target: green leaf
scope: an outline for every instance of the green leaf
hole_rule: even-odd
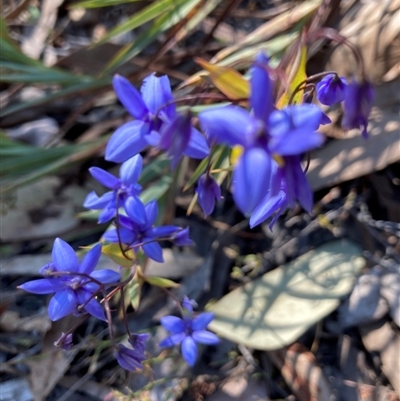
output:
[[[143,282],[144,282],[141,271],[140,266],[137,266],[136,274],[135,275],[131,282],[127,285],[126,290],[125,297],[125,304],[127,307],[130,303],[134,310],[137,310],[139,307]]]
[[[185,18],[201,0],[175,0],[174,12],[166,13],[155,20],[150,28],[141,33],[134,42],[123,47],[114,57],[106,67],[102,74],[104,74],[130,60],[148,46],[164,32]]]
[[[71,5],[71,8],[98,8],[127,3],[142,1],[143,0],[86,0],[81,2],[75,3]]]
[[[78,84],[74,84],[63,89],[55,92],[51,94],[35,100],[27,102],[19,103],[12,105],[0,110],[0,117],[2,118],[11,114],[52,101],[56,100],[60,98],[69,96],[74,95],[81,92],[87,92],[95,90],[103,87],[109,85],[111,81],[111,77],[106,77],[101,79],[94,79],[89,82],[81,82]]]
[[[169,279],[164,278],[155,276],[146,276],[145,275],[144,280],[150,284],[158,287],[167,288],[176,288],[180,286],[179,284]]]
[[[168,190],[172,182],[172,178],[170,175],[166,175],[162,177],[158,180],[159,181],[154,182],[151,186],[147,188],[140,194],[140,198],[144,204],[148,203],[152,200],[157,200],[161,198]]]
[[[126,21],[120,24],[113,29],[98,42],[94,45],[99,45],[108,41],[118,35],[125,33],[138,27],[158,17],[162,14],[169,11],[174,11],[176,0],[160,0],[154,3],[153,3],[136,13]]]
[[[216,168],[220,168],[222,161],[229,153],[225,146],[217,145],[213,150],[211,156],[212,161],[211,165],[211,169]],[[204,158],[200,163],[193,174],[188,181],[183,189],[184,192],[191,187],[199,178],[203,174],[207,167],[208,163],[208,158]]]
[[[129,257],[127,258],[125,257],[120,248],[119,244],[111,243],[112,244],[107,244],[102,246],[102,253],[109,258],[122,267],[126,268],[130,268],[133,264],[135,259],[135,254],[131,249],[125,252],[125,254]]]
[[[165,154],[162,154],[145,166],[142,171],[139,182],[142,186],[158,178],[163,175],[170,165],[170,161]]]
[[[357,274],[365,264],[361,249],[353,243],[344,239],[325,244],[317,249],[310,251],[288,264],[277,268],[258,279],[232,291],[220,300],[209,309],[215,313],[215,320],[208,326],[219,335],[234,342],[243,344],[251,348],[262,350],[272,350],[281,348],[295,341],[310,327],[329,314],[337,308],[341,299],[351,291]]]

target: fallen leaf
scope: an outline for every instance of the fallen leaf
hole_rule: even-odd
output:
[[[387,166],[400,160],[400,125],[397,113],[380,109],[374,108],[370,117],[368,130],[370,135],[369,140],[364,140],[361,136],[358,130],[350,131],[344,139],[330,141],[327,145],[320,149],[316,150],[311,153],[311,160],[307,176],[311,186],[314,191],[362,176],[366,175],[372,172],[382,170]]]
[[[367,324],[378,320],[387,314],[389,309],[387,304],[381,296],[381,278],[378,270],[373,270],[358,277],[355,285],[350,296],[338,309],[339,314],[339,318],[342,328]]]
[[[270,358],[280,371],[285,380],[299,401],[331,401],[332,390],[314,355],[305,347],[299,343],[295,343],[289,347],[278,350],[267,352]]]
[[[356,275],[364,265],[364,260],[361,256],[361,249],[351,242],[343,239],[325,244],[317,249],[310,251],[288,264],[277,268],[254,281],[234,290],[225,296],[209,309],[215,313],[215,318],[209,327],[222,337],[255,349],[266,350],[272,350],[280,348],[293,342],[310,327],[337,308],[340,303],[341,298],[349,293],[354,283]]]
[[[224,67],[212,64],[206,61],[196,57],[195,61],[208,72],[208,76],[212,82],[220,91],[231,99],[239,99],[248,98],[250,93],[250,87],[249,83],[242,75],[232,68],[228,67]]]
[[[399,358],[400,352],[400,334],[394,330],[389,322],[378,322],[367,326],[360,326],[359,330],[361,334],[363,343],[366,349],[370,352],[380,353],[379,354],[382,364],[381,369],[388,379],[396,392],[400,396]]]
[[[187,275],[198,268],[203,262],[204,258],[196,255],[192,252],[187,250],[180,252],[167,248],[163,248],[163,256],[164,262],[160,263],[153,260],[149,259],[146,266],[146,275],[153,276],[160,276],[171,279],[178,279]]]
[[[43,401],[52,390],[65,373],[70,366],[70,362],[75,352],[72,350],[67,353],[64,351],[54,346],[54,342],[60,337],[61,332],[65,332],[71,328],[73,320],[72,315],[53,323],[51,328],[45,335],[43,342],[42,354],[34,358],[30,359],[27,363],[30,369],[30,374],[28,378],[29,384],[35,401]]]
[[[264,382],[260,380],[248,379],[244,373],[243,375],[230,377],[224,382],[219,390],[205,400],[208,401],[256,401],[260,400],[267,401],[269,400],[266,387]]]

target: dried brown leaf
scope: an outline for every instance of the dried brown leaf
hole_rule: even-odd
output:
[[[288,347],[273,351],[268,351],[267,353],[273,362],[281,372],[286,382],[290,387],[297,398],[301,401],[331,401],[332,390],[317,361],[312,353],[305,347],[299,343],[295,343]]]
[[[72,317],[68,317],[53,323],[52,327],[46,334],[43,340],[43,345],[42,354],[28,362],[27,363],[30,369],[30,374],[28,378],[31,390],[34,396],[34,401],[43,401],[52,390],[67,370],[70,365],[70,360],[67,355],[63,350],[54,347],[54,343],[60,336],[62,332],[66,332],[72,324]],[[69,351],[68,356],[72,357],[73,351]]]
[[[399,367],[400,345],[400,334],[394,330],[389,322],[379,322],[366,326],[361,326],[360,330],[362,337],[363,344],[369,352],[379,353],[382,366],[381,365],[382,370],[392,385],[398,396],[400,396],[400,382]]]

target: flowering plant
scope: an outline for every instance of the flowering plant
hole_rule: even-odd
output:
[[[98,223],[112,222],[112,227],[104,233],[101,242],[90,249],[80,263],[73,249],[58,237],[54,243],[51,262],[39,270],[43,278],[25,283],[19,288],[37,294],[53,294],[48,309],[51,320],[58,320],[70,314],[84,318],[90,315],[108,323],[115,358],[122,368],[133,371],[143,369],[146,358],[146,343],[149,333],[130,333],[124,302],[124,290],[133,282],[148,282],[166,289],[169,284],[159,278],[150,280],[141,268],[139,261],[141,256],[163,263],[163,252],[160,242],[167,240],[178,246],[192,245],[188,229],[173,225],[156,225],[159,212],[156,199],[143,203],[140,181],[144,163],[142,155],[149,148],[166,153],[172,171],[176,170],[183,156],[202,160],[197,171],[196,197],[205,216],[211,215],[217,203],[222,199],[221,178],[213,169],[214,156],[221,149],[227,150],[231,157],[222,177],[232,176],[226,189],[231,191],[237,208],[247,217],[252,228],[272,218],[269,225],[271,230],[281,214],[299,204],[309,214],[313,208],[313,194],[306,177],[307,168],[303,164],[304,155],[323,145],[325,139],[319,128],[330,121],[314,98],[324,105],[333,106],[342,103],[344,110],[343,127],[347,129],[361,128],[363,137],[367,138],[367,124],[373,98],[371,86],[362,71],[358,79],[347,80],[330,71],[307,77],[299,83],[285,82],[286,90],[282,93],[278,78],[287,75],[282,68],[273,69],[266,54],[260,52],[254,59],[250,68],[250,79],[238,78],[249,89],[246,97],[241,99],[213,93],[204,93],[192,96],[173,97],[168,76],[153,73],[145,77],[140,92],[124,77],[116,75],[113,80],[113,86],[119,100],[133,118],[121,126],[112,134],[105,151],[106,160],[121,164],[119,178],[98,167],[89,168],[90,174],[110,191],[99,196],[94,192],[89,193],[83,203],[86,208],[99,212]],[[160,342],[161,349],[180,344],[184,360],[192,367],[196,362],[199,344],[214,345],[219,342],[218,336],[206,329],[214,317],[212,312],[205,312],[195,316],[192,302],[186,296],[183,300],[175,299],[183,317],[163,316],[159,322],[171,334]],[[111,301],[119,293],[128,336],[127,344],[117,343],[113,331]],[[105,249],[115,249],[122,266],[131,270],[126,274],[108,269],[96,270],[102,251],[109,256]],[[213,104],[196,115],[189,102],[193,100],[224,100],[228,105]],[[62,334],[56,345],[69,350],[72,346],[74,328]],[[211,78],[217,88],[227,89],[215,78]],[[186,103],[184,108],[177,107],[181,103]]]

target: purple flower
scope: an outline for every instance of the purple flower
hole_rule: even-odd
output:
[[[146,345],[146,342],[150,336],[148,333],[138,334],[134,333],[128,341],[134,350],[143,354],[144,354]]]
[[[339,77],[334,74],[330,74],[326,76],[316,85],[317,97],[320,103],[329,106],[344,101],[347,87],[347,80],[343,77]]]
[[[342,123],[343,128],[347,130],[352,129],[362,129],[362,135],[366,140],[368,137],[367,129],[368,123],[368,117],[370,113],[374,96],[373,88],[369,82],[365,80],[364,82],[360,83],[353,81],[349,84],[343,106],[344,112]]]
[[[73,346],[74,345],[73,343],[72,334],[70,333],[66,335],[63,331],[60,337],[57,341],[53,342],[56,347],[59,347],[65,350],[70,350]]]
[[[105,154],[106,160],[117,162],[123,162],[144,150],[148,146],[158,146],[160,142],[160,131],[165,123],[167,124],[176,117],[176,109],[175,104],[171,103],[173,100],[170,84],[167,76],[156,77],[154,73],[144,79],[141,89],[141,93],[125,78],[119,75],[114,75],[113,82],[114,89],[120,101],[128,111],[135,119],[126,123],[116,130],[110,139],[107,145]],[[201,133],[193,128],[191,128],[189,141],[187,142],[183,153],[189,157],[202,159],[207,156],[209,152],[209,148],[205,139]]]
[[[163,262],[162,248],[156,240],[173,237],[178,232],[182,230],[179,226],[163,226],[153,227],[158,214],[158,206],[156,201],[154,200],[145,205],[144,220],[144,224],[138,224],[130,217],[134,212],[135,204],[128,199],[125,206],[128,216],[119,216],[117,222],[117,228],[107,231],[104,235],[104,239],[110,242],[116,243],[120,241],[124,244],[127,245],[137,253],[140,246],[144,253],[150,258],[159,262]]]
[[[181,343],[181,349],[182,355],[186,362],[192,367],[195,363],[197,358],[198,349],[196,343],[202,344],[213,345],[217,344],[219,341],[218,337],[214,334],[206,330],[207,327],[214,317],[214,313],[206,312],[201,314],[193,318],[193,311],[192,306],[189,300],[186,297],[183,305],[185,313],[182,319],[175,316],[166,316],[161,319],[161,323],[167,331],[168,331],[172,334],[160,342],[160,347],[171,347]]]
[[[253,115],[238,106],[227,106],[223,108],[209,110],[199,114],[199,119],[202,126],[211,140],[232,146],[241,145],[244,149],[233,172],[234,200],[239,209],[246,215],[250,215],[263,199],[264,201],[269,192],[273,165],[272,158],[276,155],[283,157],[297,155],[319,146],[323,141],[323,137],[316,130],[323,119],[322,113],[316,105],[306,104],[286,107],[282,110],[273,110],[272,97],[272,87],[267,68],[267,59],[263,54],[259,54],[252,67],[250,104],[253,110]],[[274,192],[271,196],[275,196],[278,192]]]
[[[144,206],[138,196],[141,191],[141,186],[137,183],[142,170],[142,159],[141,155],[136,155],[121,165],[120,172],[120,179],[119,179],[101,168],[93,167],[89,169],[92,176],[102,184],[112,190],[99,197],[98,197],[94,191],[88,194],[84,202],[84,207],[96,210],[102,210],[98,222],[103,224],[116,216],[118,208],[123,207],[128,199],[135,205],[134,212],[131,217],[139,223],[144,223]]]
[[[115,356],[120,366],[125,369],[131,371],[140,370],[144,369],[142,363],[146,358],[144,354],[145,352],[146,342],[150,334],[133,334],[131,338],[128,341],[132,348],[127,347],[122,344],[118,344],[116,348]]]
[[[198,196],[198,200],[201,208],[206,216],[210,215],[213,211],[215,206],[215,202],[221,200],[221,190],[218,184],[213,177],[208,174],[204,174],[199,178],[198,182],[198,186],[196,190]]]
[[[167,123],[163,124],[160,131],[161,137],[158,147],[166,151],[168,156],[172,158],[171,164],[172,168],[175,168],[179,160],[182,156],[188,145],[190,140],[192,130],[191,123],[191,115],[190,111],[183,113],[178,113]]]
[[[187,227],[178,231],[171,236],[171,238],[176,246],[189,246],[193,245],[193,241],[190,239],[189,234],[189,228]]]
[[[26,291],[37,294],[54,294],[49,304],[48,311],[50,319],[54,321],[58,320],[71,313],[79,314],[78,306],[83,305],[83,309],[88,313],[97,318],[102,320],[106,320],[103,309],[98,301],[93,297],[93,293],[99,290],[99,285],[92,281],[87,277],[75,273],[85,274],[104,284],[108,284],[116,282],[120,280],[120,274],[112,270],[107,269],[94,271],[101,255],[102,244],[97,244],[86,254],[80,264],[75,253],[71,246],[59,238],[54,241],[52,254],[53,263],[45,266],[40,271],[46,278],[28,282],[18,287]]]

